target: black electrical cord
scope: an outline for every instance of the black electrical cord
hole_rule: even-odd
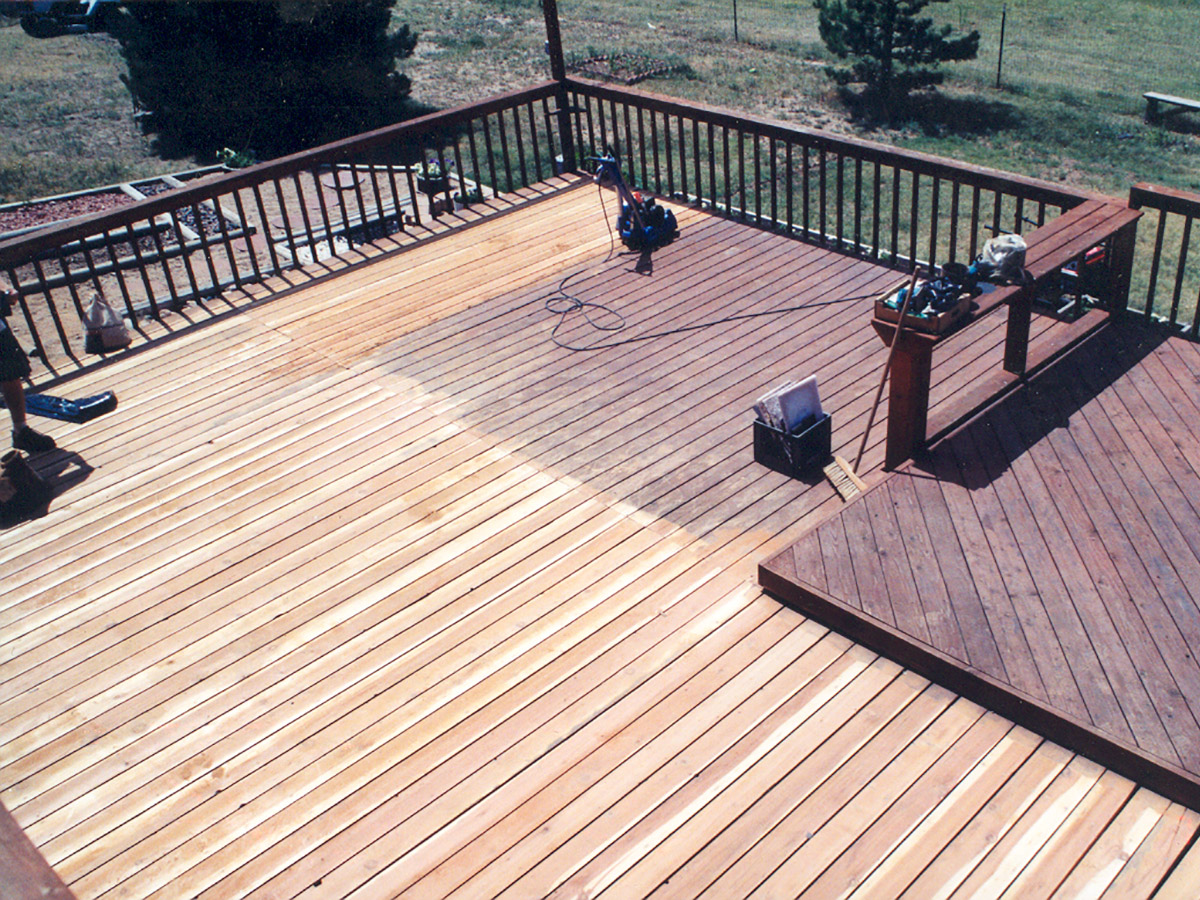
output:
[[[678,335],[733,322],[817,308],[876,297],[877,293],[850,296],[751,313],[737,314],[709,321],[605,343],[577,346],[564,342],[557,334],[572,313],[582,313],[589,325],[600,332],[619,332],[626,326],[626,319],[622,314],[603,304],[585,300],[565,290],[568,282],[584,273],[586,269],[579,269],[562,278],[554,292],[537,298],[543,300],[546,311],[560,316],[551,333],[551,340],[559,347],[575,352],[609,349],[648,340]],[[610,250],[605,263],[615,255],[615,238],[610,230]],[[607,211],[602,189],[598,187],[602,210],[607,223]]]

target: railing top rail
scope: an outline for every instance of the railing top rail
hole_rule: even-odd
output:
[[[1178,189],[1146,183],[1137,183],[1130,188],[1129,205],[1136,209],[1145,207],[1192,217],[1200,217],[1200,195]]]
[[[567,88],[589,96],[620,102],[631,102],[666,114],[695,118],[718,125],[752,131],[763,136],[795,141],[798,137],[811,146],[869,161],[883,163],[920,174],[967,182],[982,188],[1018,194],[1037,201],[1070,208],[1090,199],[1113,200],[1105,195],[1080,189],[1068,189],[1053,183],[857,138],[838,136],[768,118],[737,114],[699,102],[678,100],[632,88],[605,84],[575,77],[569,77],[564,81]]]
[[[226,194],[316,165],[338,162],[354,154],[389,145],[406,138],[419,136],[529,102],[553,96],[559,87],[556,82],[548,81],[530,87],[494,96],[484,101],[433,113],[258,164],[207,180],[202,185],[182,188],[132,204],[54,224],[0,243],[0,268],[21,264],[34,254],[120,226],[135,219],[141,221],[220,194]]]

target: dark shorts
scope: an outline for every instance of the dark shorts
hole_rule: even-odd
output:
[[[29,377],[31,370],[27,357],[15,338],[11,330],[6,327],[0,331],[0,381],[10,381]]]

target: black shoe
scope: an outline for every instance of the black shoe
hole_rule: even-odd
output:
[[[12,431],[12,443],[14,448],[30,453],[38,453],[53,450],[57,446],[52,437],[38,432],[26,424]]]

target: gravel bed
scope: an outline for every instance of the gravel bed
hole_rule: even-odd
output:
[[[0,233],[22,229],[80,216],[104,211],[133,203],[134,199],[122,191],[114,190],[66,198],[32,203],[16,208],[0,211]]]
[[[191,206],[176,211],[181,224],[206,237],[219,234],[221,220],[210,207],[197,204],[200,214],[200,226],[196,225],[196,217]],[[175,190],[174,186],[162,181],[151,181],[133,185],[135,188],[148,196],[152,196]],[[227,228],[233,228],[231,224],[226,222]]]

